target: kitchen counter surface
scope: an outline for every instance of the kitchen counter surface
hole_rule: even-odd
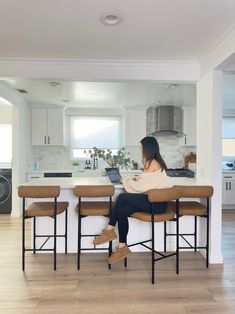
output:
[[[59,185],[63,190],[63,188],[67,188],[69,189],[73,188],[77,185],[90,185],[111,184],[111,183],[108,178],[109,177],[97,177],[93,176],[95,177],[83,177],[61,178],[43,178],[32,181],[30,181],[24,184],[25,185],[29,186],[46,185]],[[204,181],[193,178],[175,177],[169,177],[170,183],[173,185],[206,185],[208,184]],[[114,185],[118,188],[121,188],[122,186],[120,183],[119,185]]]

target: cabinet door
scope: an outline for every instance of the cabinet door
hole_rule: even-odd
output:
[[[32,137],[32,145],[43,145],[47,144],[47,109],[45,108],[32,108],[32,116],[31,123],[32,133],[31,131]]]
[[[125,145],[128,146],[138,146],[141,144],[139,143],[142,138],[146,136],[146,108],[140,108],[138,109],[126,109],[125,122]]]
[[[27,181],[32,181],[43,178],[44,176],[43,172],[30,172],[26,174],[26,177]]]
[[[50,145],[64,145],[64,116],[63,109],[51,108],[49,108],[48,111],[48,116],[47,121],[48,125],[47,129],[48,129],[47,139],[47,143]]]
[[[191,146],[195,146],[196,144],[196,108],[194,107],[184,107],[183,110],[183,115],[184,119],[183,120],[184,128],[184,132],[187,136],[185,140],[185,145]]]
[[[235,181],[232,181],[228,182],[228,185],[230,197],[229,198],[230,204],[235,204]]]
[[[229,181],[225,180],[223,180],[222,187],[222,204],[227,205],[231,204],[230,203],[230,194],[229,185]]]

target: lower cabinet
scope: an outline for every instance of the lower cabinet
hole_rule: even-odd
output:
[[[222,197],[222,204],[225,205],[233,205],[235,208],[235,174],[231,173],[226,173],[228,174],[223,174],[223,178]]]
[[[26,180],[28,181],[32,181],[43,178],[44,177],[44,173],[43,172],[39,172],[33,171],[35,172],[27,172],[26,175]]]

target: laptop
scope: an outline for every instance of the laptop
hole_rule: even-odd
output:
[[[121,176],[118,168],[105,168],[107,174],[111,182],[111,183],[118,184],[116,183],[121,183],[122,178]]]

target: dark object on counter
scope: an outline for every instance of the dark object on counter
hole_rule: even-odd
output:
[[[12,187],[11,183],[12,177],[12,170],[10,169],[0,169],[0,214],[10,214],[12,210]]]
[[[98,168],[98,158],[94,157],[93,158],[93,168],[92,166],[93,170],[94,170]]]
[[[44,177],[72,177],[72,173],[71,172],[67,172],[61,173],[63,172],[58,173],[57,172],[53,173],[44,173]]]
[[[87,161],[86,159],[85,164],[85,169],[91,169],[91,161],[89,160]]]
[[[194,178],[195,173],[192,171],[188,169],[183,168],[179,168],[173,169],[170,168],[166,170],[167,176],[172,177],[181,177]]]

